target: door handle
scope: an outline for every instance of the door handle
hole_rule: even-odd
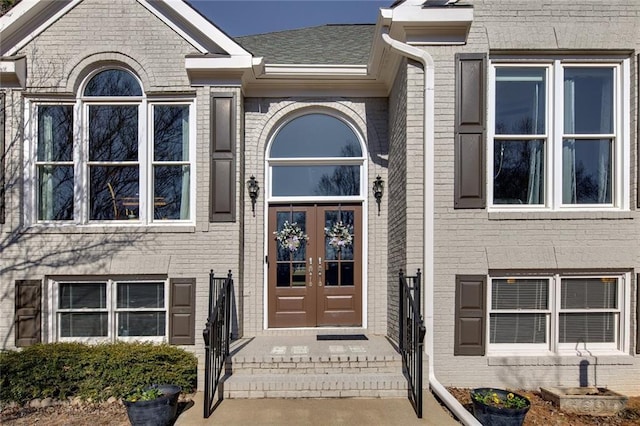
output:
[[[322,286],[322,259],[320,256],[318,259],[318,286]]]
[[[309,259],[309,287],[312,287],[313,285],[312,281],[313,273],[313,259],[311,256]]]

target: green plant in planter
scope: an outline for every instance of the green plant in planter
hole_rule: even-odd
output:
[[[129,419],[132,426],[168,426],[173,424],[177,414],[178,398],[181,391],[181,387],[174,385],[153,385],[144,389],[137,389],[125,397],[123,401],[126,408]]]
[[[148,401],[156,399],[164,394],[159,389],[155,388],[145,389],[147,390],[138,389],[133,392],[125,397],[125,401],[131,402],[144,401]]]
[[[486,388],[472,394],[474,400],[484,404],[500,408],[519,409],[527,408],[530,404],[529,400],[527,398],[511,392],[506,393],[504,392],[496,392],[495,390]]]
[[[522,426],[525,417],[532,403],[525,397],[509,391],[499,389],[487,388],[478,388],[471,391],[471,396],[473,407],[473,414],[483,426]]]

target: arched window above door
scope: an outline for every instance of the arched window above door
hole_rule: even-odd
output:
[[[348,123],[332,115],[321,113],[311,113],[294,118],[282,126],[274,135],[268,155],[268,161],[270,177],[270,198],[274,201],[289,199],[324,199],[361,200],[364,193],[363,186],[363,178],[365,157],[361,137]]]
[[[279,130],[275,137],[271,148],[270,157],[275,158],[350,157],[362,157],[362,150],[357,135],[344,121],[326,114],[314,113],[301,116],[292,120]]]

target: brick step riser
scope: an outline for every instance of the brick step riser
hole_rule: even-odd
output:
[[[248,375],[271,374],[293,375],[298,374],[350,374],[355,375],[359,374],[392,373],[397,373],[402,371],[401,363],[400,365],[372,367],[354,367],[348,366],[344,367],[332,366],[316,366],[310,367],[288,366],[270,366],[249,368],[247,367],[239,368],[233,367],[232,371],[234,375]]]
[[[402,362],[399,360],[375,361],[316,361],[314,362],[302,361],[253,362],[232,362],[232,370],[234,374],[259,374],[261,371],[265,373],[272,373],[276,370],[282,370],[283,375],[291,372],[304,371],[313,373],[316,369],[319,374],[330,373],[358,373],[366,371],[375,372],[388,372],[390,373],[402,371]]]
[[[374,390],[370,389],[356,390],[349,389],[337,390],[310,390],[302,391],[298,390],[272,391],[253,390],[249,391],[237,390],[229,390],[225,389],[225,398],[230,399],[254,399],[277,398],[407,398],[407,389],[389,390]]]

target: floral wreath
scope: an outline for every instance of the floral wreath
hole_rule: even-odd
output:
[[[292,223],[285,221],[281,230],[274,232],[276,239],[279,243],[281,248],[288,250],[291,252],[297,251],[302,241],[308,240],[308,236],[303,233],[302,229],[298,226],[296,222]]]
[[[350,231],[351,226],[346,225],[341,221],[337,221],[339,222],[334,223],[331,228],[325,228],[325,234],[330,238],[329,243],[334,248],[339,251],[343,248],[352,245],[353,241],[353,236]]]

